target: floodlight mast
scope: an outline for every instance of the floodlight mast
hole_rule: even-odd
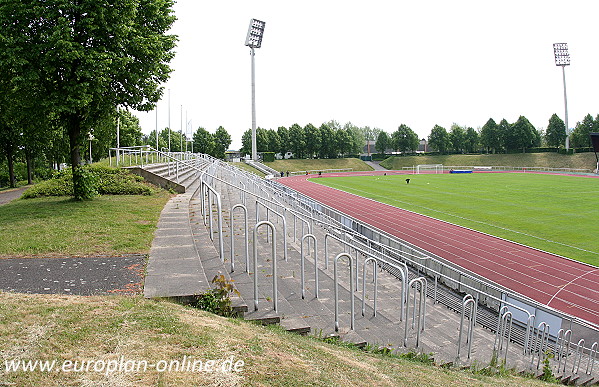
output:
[[[570,65],[570,60],[567,43],[554,43],[553,46],[554,50],[555,62],[556,66],[561,66],[562,68],[564,92],[565,118],[566,135],[566,141],[565,143],[566,151],[569,150],[569,139],[570,135],[568,123],[567,97],[566,90],[565,66]]]
[[[258,161],[257,153],[256,132],[256,120],[255,97],[255,63],[254,59],[255,53],[255,47],[260,49],[265,26],[265,22],[255,19],[251,19],[249,26],[245,44],[247,46],[251,49],[250,56],[251,54],[251,87],[252,109],[252,160]]]

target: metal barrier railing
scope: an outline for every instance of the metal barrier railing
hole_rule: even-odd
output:
[[[302,237],[300,244],[301,276],[301,289],[302,299],[305,299],[305,262],[304,243],[307,239],[311,239],[314,244],[314,250],[313,248],[314,256],[314,270],[315,292],[315,298],[318,298],[319,289],[318,276],[318,258],[317,241],[316,237],[312,234],[307,234]],[[310,248],[308,245],[308,249]]]
[[[273,289],[273,310],[278,313],[278,306],[277,271],[276,248],[276,235],[274,225],[268,221],[260,221],[254,226],[253,235],[253,265],[254,287],[254,310],[258,311],[258,252],[257,233],[260,226],[265,225],[269,228],[273,235],[271,251],[272,251],[272,267]]]
[[[409,303],[409,289],[416,287],[415,292],[420,291],[420,298],[418,312],[416,316],[416,294],[414,294],[412,317],[412,330],[417,322],[416,347],[420,345],[420,333],[425,328],[427,283],[423,276],[408,283],[406,262],[419,272],[435,278],[434,298],[437,302],[437,280],[441,279],[447,283],[455,283],[458,289],[466,289],[477,295],[468,299],[468,306],[472,309],[471,305],[477,305],[479,297],[495,302],[499,310],[496,329],[496,344],[493,350],[505,351],[505,359],[507,356],[513,322],[512,311],[518,311],[525,314],[526,335],[524,341],[524,353],[531,355],[531,366],[537,359],[537,368],[544,357],[550,341],[548,324],[543,322],[535,329],[534,324],[536,316],[524,308],[507,300],[485,292],[474,283],[480,279],[463,272],[459,277],[469,282],[462,282],[434,268],[432,264],[440,266],[445,272],[456,270],[410,246],[394,241],[392,245],[386,245],[381,242],[389,243],[391,237],[372,227],[360,225],[355,219],[339,214],[286,188],[282,189],[279,183],[266,181],[224,165],[217,160],[211,160],[210,166],[202,175],[210,178],[210,185],[216,192],[216,182],[238,189],[240,200],[244,201],[248,194],[260,199],[260,205],[268,205],[274,214],[276,208],[282,208],[278,216],[285,220],[288,215],[293,217],[294,225],[294,239],[298,240],[295,224],[298,218],[311,234],[313,225],[317,225],[328,231],[334,230],[343,238],[325,233],[325,265],[328,259],[328,238],[334,239],[346,248],[356,252],[355,259],[348,253],[341,253],[335,259],[340,256],[350,258],[350,292],[353,304],[353,294],[357,290],[358,272],[358,253],[365,255],[364,264],[373,262],[375,274],[377,264],[387,265],[401,263],[405,269],[396,266],[402,277],[402,288],[408,289],[402,297],[401,308],[406,304],[404,342],[407,347]],[[586,369],[592,372],[598,346],[596,342],[588,349],[584,347],[584,341],[579,341],[575,351],[573,372],[585,371],[584,362],[586,357]],[[559,362],[557,367],[566,370],[566,362],[569,355],[570,342],[565,332],[561,338],[560,354],[556,357]],[[302,231],[302,248],[306,238],[316,245],[317,237],[304,238],[306,234]],[[498,290],[505,294],[505,290],[486,283],[484,289]],[[476,326],[476,312],[469,316],[469,325]],[[273,239],[273,272],[276,259],[276,241]],[[273,298],[276,298],[276,276],[273,276]],[[339,327],[338,311],[336,310],[335,323],[337,331]],[[205,195],[217,197],[207,187]],[[363,270],[363,290],[366,282],[366,270]],[[470,328],[467,341],[470,346],[472,341]],[[316,277],[318,271],[318,260],[315,256]],[[255,308],[257,308],[257,292],[255,298]],[[361,302],[365,301],[364,289]],[[354,315],[352,306],[352,330]],[[559,336],[555,348],[560,344]],[[271,231],[276,236],[273,225]],[[400,320],[405,315],[402,310]],[[335,304],[338,310],[338,299]],[[541,308],[546,311],[552,308]],[[356,266],[354,278],[354,262]],[[257,259],[256,252],[253,259]]]
[[[415,347],[418,348],[420,344],[420,335],[422,330],[423,332],[425,328],[426,306],[426,296],[425,292],[426,286],[426,278],[422,277],[418,277],[410,281],[407,288],[406,314],[404,330],[404,347],[407,347],[408,338],[409,294],[411,288],[415,287],[414,298],[414,302],[411,328],[414,329],[416,324],[416,340]],[[418,312],[416,315],[416,290],[419,290],[420,296],[418,306]],[[420,289],[415,289],[417,285]],[[414,323],[417,319],[417,324]]]
[[[230,226],[231,230],[230,235],[230,248],[231,272],[234,272],[235,267],[234,266],[235,257],[234,246],[234,234],[233,230],[234,224],[234,213],[235,209],[240,208],[243,210],[244,218],[244,226],[245,248],[245,252],[246,272],[249,272],[249,243],[248,212],[246,206],[242,204],[237,204],[231,207],[230,214],[230,220],[231,224]]]
[[[476,314],[477,304],[475,300],[471,295],[467,294],[463,300],[462,307],[462,311],[459,329],[459,332],[457,344],[457,348],[456,363],[459,363],[460,359],[460,355],[462,343],[462,338],[464,327],[464,320],[466,316],[466,311],[469,306],[470,308],[468,315],[469,322],[468,327],[468,335],[466,341],[468,345],[468,349],[467,358],[470,359],[472,346],[473,332],[476,320]]]
[[[335,322],[334,320],[335,328],[335,332],[339,331],[339,314],[338,275],[338,261],[342,258],[348,258],[350,277],[350,289],[349,289],[351,309],[350,325],[350,329],[353,330],[354,328],[355,313],[354,294],[354,282],[353,278],[354,274],[353,268],[354,261],[350,254],[344,253],[340,253],[335,257],[334,262],[334,300]]]

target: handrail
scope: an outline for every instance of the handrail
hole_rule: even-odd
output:
[[[254,226],[253,233],[253,260],[254,268],[253,266],[254,276],[254,310],[258,311],[258,266],[257,235],[257,231],[260,226],[265,225],[272,231],[273,237],[271,254],[272,252],[272,267],[273,289],[273,308],[275,312],[278,312],[278,306],[277,271],[276,248],[276,235],[274,225],[268,221],[260,221]]]
[[[407,343],[409,307],[409,292],[413,285],[414,284],[420,284],[420,294],[418,310],[418,314],[415,313],[416,307],[416,288],[414,294],[414,307],[412,319],[412,329],[414,329],[416,317],[418,322],[417,327],[416,348],[419,348],[420,338],[420,332],[424,330],[425,325],[426,307],[426,278],[422,277],[418,277],[411,280],[409,283],[407,290],[406,315],[404,330],[404,347],[407,347]]]
[[[584,339],[580,339],[576,347],[576,350],[573,362],[572,373],[575,374],[579,372],[580,364],[582,358],[584,347],[585,340]]]
[[[599,342],[595,341],[592,345],[590,349],[589,354],[588,361],[586,369],[586,374],[591,375],[594,367],[594,364],[597,358],[598,350],[599,346]],[[593,354],[594,352],[594,356],[593,358]]]
[[[509,346],[511,339],[511,335],[513,323],[513,316],[511,311],[509,311],[507,306],[503,306],[499,312],[498,321],[498,325],[496,330],[496,334],[494,343],[493,354],[499,358],[503,349],[504,339],[506,343],[504,355],[504,362],[507,362],[507,357]]]
[[[539,369],[541,358],[546,356],[545,353],[545,348],[548,347],[549,333],[550,326],[544,321],[538,325],[536,335],[533,334],[532,341],[531,360],[530,365],[530,369],[532,369],[534,364],[535,352],[537,353],[538,359],[536,368]]]
[[[216,198],[218,215],[217,217],[218,221],[219,249],[219,255],[221,259],[221,262],[224,262],[224,249],[223,238],[222,223],[223,225],[222,216],[222,206],[220,194],[212,187],[203,180],[203,174],[200,178],[202,185],[210,192],[212,192],[214,197]],[[212,212],[211,208],[209,212],[210,226],[210,234],[211,240],[213,240],[212,223]],[[210,207],[210,197],[208,194],[208,201]],[[201,191],[202,195],[203,197],[203,191]]]
[[[281,214],[274,210],[268,207],[266,204],[262,203],[257,199],[255,203],[256,203],[255,207],[256,213],[256,219],[257,223],[260,219],[259,212],[259,205],[260,205],[264,206],[267,210],[272,212],[276,215],[280,217],[281,217],[283,225],[283,236],[284,254],[284,258],[286,262],[288,260],[287,235],[286,236],[287,230],[287,225],[285,217]]]
[[[349,242],[343,240],[333,234],[327,233],[325,236],[325,256],[328,256],[328,238],[332,238],[338,241],[338,242],[356,250],[363,254],[367,257],[374,257],[385,264],[399,271],[402,277],[402,300],[400,304],[400,321],[402,321],[405,315],[404,308],[404,304],[407,303],[408,272],[407,267],[405,263],[399,263],[401,267],[396,263],[385,259],[381,257],[375,257],[373,254],[353,245]],[[326,264],[325,267],[326,270]]]
[[[571,340],[572,332],[570,329],[566,330],[560,329],[558,332],[558,342],[560,337],[561,332],[561,343],[559,348],[558,357],[558,363],[557,372],[565,372],[569,349]],[[562,370],[561,363],[562,358],[564,361],[563,369]]]
[[[234,272],[234,227],[234,213],[235,209],[240,208],[243,210],[244,216],[244,221],[245,229],[244,227],[245,245],[245,255],[246,269],[246,273],[249,272],[249,251],[248,212],[246,206],[242,204],[236,204],[231,208],[230,213],[230,224],[231,222],[230,238],[231,250],[230,254],[231,260],[231,272]]]
[[[377,300],[378,280],[377,269],[378,267],[377,262],[377,258],[373,257],[369,257],[364,260],[363,264],[362,279],[363,280],[362,285],[362,316],[366,315],[365,314],[366,287],[366,281],[367,267],[368,263],[372,262],[373,272],[374,291],[373,304],[373,316],[376,316],[377,308]]]
[[[468,343],[468,353],[467,358],[470,359],[471,353],[472,343],[473,331],[475,324],[475,319],[477,308],[477,304],[473,297],[469,294],[464,296],[462,306],[462,311],[460,323],[457,347],[456,363],[458,363],[460,359],[461,344],[464,325],[464,321],[466,313],[466,309],[470,304],[470,312],[468,316],[469,320],[468,329],[467,345]]]
[[[300,245],[301,275],[301,287],[302,299],[305,299],[305,266],[304,241],[309,238],[313,240],[314,244],[314,260],[315,274],[314,272],[315,280],[315,298],[318,298],[319,287],[318,280],[318,256],[317,241],[316,237],[312,234],[307,234],[302,237]]]
[[[354,311],[355,310],[354,303],[354,293],[353,264],[353,259],[350,254],[344,253],[340,253],[335,257],[334,262],[334,297],[335,305],[334,303],[335,319],[335,332],[339,332],[339,309],[338,286],[338,262],[340,258],[346,257],[348,258],[350,271],[350,284],[349,289],[351,304],[351,318],[350,329],[353,330],[354,328],[354,318],[355,320]]]

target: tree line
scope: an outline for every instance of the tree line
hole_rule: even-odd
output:
[[[349,122],[343,125],[336,121],[332,120],[317,126],[310,123],[303,127],[296,123],[287,128],[283,126],[275,129],[256,128],[256,144],[258,152],[272,152],[284,155],[288,152],[293,153],[293,158],[334,158],[361,153],[366,139],[372,139],[381,129],[360,128]],[[242,136],[242,146],[240,150],[242,155],[251,155],[252,151],[251,129],[247,129]]]
[[[525,116],[520,116],[516,122],[510,123],[503,118],[498,124],[492,117],[481,127],[476,130],[471,127],[464,127],[454,123],[449,130],[439,125],[434,126],[427,138],[429,150],[441,153],[475,153],[483,151],[490,153],[506,153],[544,146],[554,148],[565,147],[566,133],[565,123],[554,113],[550,118],[546,130],[536,129]],[[396,131],[389,135],[383,131],[379,132],[375,144],[375,148],[378,153],[385,153],[390,150],[405,153],[412,153],[418,149],[419,141],[415,131],[402,123]],[[591,147],[590,132],[599,132],[599,114],[595,119],[588,113],[575,127],[570,136],[570,147],[575,148]]]

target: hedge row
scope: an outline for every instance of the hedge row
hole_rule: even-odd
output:
[[[142,177],[132,174],[120,169],[96,165],[93,165],[84,167],[90,178],[97,193],[107,195],[150,195],[156,190],[146,183],[145,183]],[[72,174],[70,168],[62,171],[56,172],[52,178],[39,183],[28,189],[23,193],[22,198],[31,198],[47,196],[73,196],[73,191]]]

